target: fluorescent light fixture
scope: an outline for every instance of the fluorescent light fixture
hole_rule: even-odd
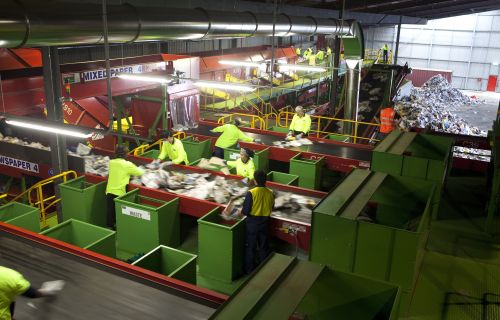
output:
[[[304,65],[284,64],[279,64],[279,71],[281,72],[292,71],[306,71],[325,72],[327,68],[311,66]]]
[[[7,42],[8,41],[0,40],[0,46],[2,46],[6,44]]]
[[[69,129],[65,129],[42,125],[35,124],[33,123],[14,120],[6,120],[6,123],[10,125],[26,128],[34,130],[41,131],[58,134],[75,137],[80,138],[88,138],[92,136],[92,133],[85,133],[76,131]]]
[[[219,60],[219,64],[226,65],[236,66],[255,67],[260,67],[260,66],[262,63],[247,61],[226,60]]]
[[[157,83],[166,84],[170,83],[173,79],[163,76],[147,75],[143,75],[124,73],[120,73],[119,75],[118,73],[118,78],[129,80],[141,81],[146,82],[153,82]]]
[[[218,89],[227,90],[238,91],[247,92],[251,92],[256,90],[256,88],[246,85],[225,82],[207,81],[197,81],[193,84],[199,87],[211,88]]]
[[[492,62],[492,65],[497,66],[499,65],[499,62]]]

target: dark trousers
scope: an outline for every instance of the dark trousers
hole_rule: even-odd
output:
[[[113,194],[108,194],[106,195],[107,207],[107,227],[109,228],[113,228],[114,230],[116,223],[116,219],[115,204],[114,199],[118,196]]]
[[[258,251],[257,260],[257,266],[265,260],[269,253],[268,236],[268,229],[269,217],[263,217],[247,216],[246,223],[246,237],[245,260],[244,265],[245,273],[249,274],[254,270],[256,266],[255,262],[255,254],[256,250]]]
[[[219,147],[215,146],[213,154],[214,157],[218,157],[219,158],[224,159],[224,149],[223,149]]]
[[[37,290],[31,286],[21,295],[32,299],[35,298],[39,298],[40,296]],[[14,316],[15,306],[15,301],[10,304],[9,308],[11,316],[12,317]]]
[[[383,62],[386,63],[388,62],[388,52],[387,50],[383,50]]]

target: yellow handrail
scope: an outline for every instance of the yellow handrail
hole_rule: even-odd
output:
[[[354,143],[356,143],[358,139],[361,140],[367,140],[380,141],[372,138],[360,137],[357,135],[358,125],[366,125],[376,127],[380,127],[380,124],[352,120],[321,116],[311,116],[312,122],[316,121],[318,130],[311,129],[311,132],[315,134],[318,139],[322,134],[326,135],[331,134],[341,136],[348,138],[352,138]],[[324,131],[320,130],[322,120],[331,121],[335,121],[342,122],[344,126],[346,122],[354,124],[354,135],[344,134],[337,133],[333,132]],[[279,127],[284,127],[288,128],[290,124],[289,121],[293,117],[294,113],[292,112],[282,111],[277,115],[276,124]],[[282,124],[282,118],[284,118],[285,125]]]
[[[276,118],[277,120],[278,114],[274,112],[271,112],[267,114],[263,117],[264,119],[265,124],[264,129],[267,130],[269,129],[269,119],[274,116],[275,120]]]
[[[161,150],[163,141],[164,140],[160,139],[151,144],[144,144],[137,147],[130,151],[129,154],[133,154],[135,156],[139,156],[146,152],[148,150],[158,145],[160,150]],[[183,139],[186,137],[186,133],[182,131],[180,131],[173,134],[173,138]]]
[[[255,128],[255,122],[258,121],[260,126],[257,128],[262,130],[265,123],[263,118],[259,116],[241,113],[232,113],[234,114],[227,115],[219,118],[217,122],[219,124],[225,124],[227,119],[228,121],[232,121],[233,117],[236,116],[243,117],[247,117],[251,119],[250,124],[250,128]]]
[[[53,195],[45,198],[43,192],[43,187],[53,183],[57,180],[62,179],[64,183],[68,180],[68,176],[72,176],[72,180],[77,177],[77,173],[71,169],[70,171],[66,171],[51,177],[43,180],[35,184],[18,195],[9,202],[13,202],[26,196],[27,196],[29,205],[36,207],[40,210],[42,224],[42,228],[46,226],[46,214],[48,209],[54,206],[62,200],[55,195]],[[35,192],[35,195],[32,194]]]

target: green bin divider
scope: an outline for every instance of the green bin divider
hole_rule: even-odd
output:
[[[82,176],[75,179],[59,184],[59,188],[61,197],[62,211],[63,221],[74,219],[102,227],[106,226],[107,207],[105,191],[107,182],[103,181],[99,183],[92,183],[88,181],[86,176]]]
[[[0,207],[0,221],[32,231],[38,233],[40,232],[40,213],[39,209],[20,203],[16,202],[12,202],[7,204]]]
[[[303,188],[314,189],[318,190],[320,188],[321,178],[325,157],[321,156],[306,156],[302,153],[299,153],[290,159],[290,166],[289,173],[295,175],[299,176],[298,186]]]
[[[179,198],[172,196],[171,200],[167,201],[146,197],[139,194],[140,189],[135,189],[119,197],[115,198],[117,241],[117,250],[120,259],[129,258],[134,255],[148,252],[160,245],[165,245],[174,247],[180,245],[180,218],[178,210],[179,204]]]
[[[140,157],[150,158],[153,159],[157,159],[160,153],[160,150],[158,149],[151,149],[141,154]]]
[[[198,219],[198,261],[199,273],[207,277],[226,282],[230,282],[236,278],[242,273],[245,238],[245,226],[244,219],[233,221],[225,221],[220,215],[220,208],[215,208],[204,216]]]
[[[184,148],[187,154],[188,159],[190,163],[190,165],[194,162],[198,161],[202,158],[211,158],[211,139],[201,140],[197,137],[189,136],[182,140]]]
[[[276,126],[273,126],[267,129],[270,131],[271,131],[283,133],[287,133],[289,132],[289,128]]]
[[[133,263],[132,264],[173,278],[193,284],[196,284],[196,260],[197,256],[195,255],[166,246],[161,245],[151,251]]]
[[[116,255],[115,239],[116,241],[116,232],[108,229],[97,226],[73,219],[69,219],[41,233],[41,234],[64,242],[114,258]]]
[[[267,181],[270,181],[282,184],[289,185],[297,186],[298,184],[299,176],[275,171],[270,171],[267,175]]]

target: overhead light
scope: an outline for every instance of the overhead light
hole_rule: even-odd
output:
[[[292,70],[297,71],[306,71],[325,72],[326,70],[326,68],[311,66],[304,65],[286,64],[279,64],[279,70],[280,72],[284,72]]]
[[[119,73],[117,76],[122,79],[131,80],[141,81],[146,82],[153,82],[157,83],[166,84],[170,83],[173,79],[163,76],[147,75],[143,75],[124,73]]]
[[[494,66],[498,66],[499,64],[499,62],[492,62],[492,63]]]
[[[236,66],[255,67],[260,67],[260,66],[262,63],[247,61],[226,60],[219,60],[219,64],[226,65]]]
[[[199,87],[211,88],[220,89],[230,90],[234,91],[251,92],[256,90],[256,88],[250,86],[238,84],[224,82],[208,81],[197,81],[193,84]]]
[[[92,136],[92,133],[85,133],[76,131],[69,129],[65,129],[53,127],[45,125],[41,125],[32,123],[15,120],[6,120],[6,123],[10,125],[41,131],[58,134],[75,137],[80,138],[88,138]]]

